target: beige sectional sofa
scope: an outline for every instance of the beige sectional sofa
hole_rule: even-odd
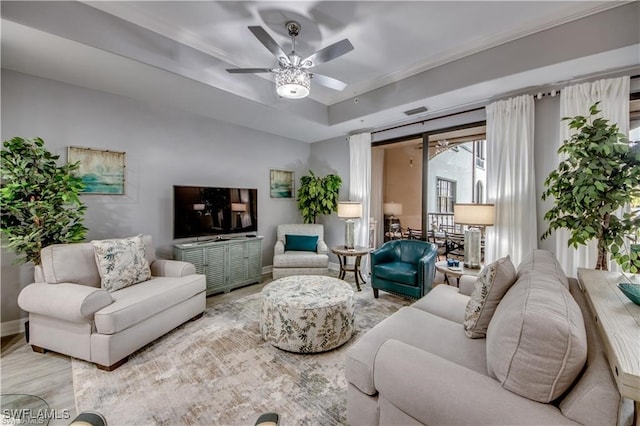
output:
[[[205,276],[195,273],[195,267],[189,263],[171,260],[156,259],[151,237],[146,235],[142,239],[144,246],[144,256],[150,267],[151,279],[110,292],[101,288],[101,280],[93,245],[89,243],[54,245],[41,250],[42,264],[36,268],[36,282],[29,285],[19,294],[18,303],[21,308],[29,313],[29,343],[35,351],[42,352],[50,350],[95,363],[101,369],[112,370],[125,362],[130,354],[188,320],[200,317],[205,309],[206,301],[206,289]]]
[[[595,328],[585,297],[576,280],[567,278],[552,253],[535,249],[514,272],[515,280],[498,303],[486,329],[486,338],[469,338],[465,333],[465,312],[475,285],[475,279],[462,280],[460,289],[441,284],[411,306],[403,308],[374,327],[350,348],[346,356],[347,396],[347,417],[350,425],[461,425],[466,424],[499,425],[533,424],[540,425],[617,425],[622,401],[602,350],[603,345]]]

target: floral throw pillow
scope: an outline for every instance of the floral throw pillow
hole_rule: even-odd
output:
[[[112,292],[143,281],[150,279],[151,275],[149,264],[145,256],[145,247],[142,235],[121,239],[97,240],[91,241],[95,251],[96,260],[101,280],[101,287],[107,291]]]
[[[476,281],[474,289],[466,306],[465,317],[463,325],[466,336],[472,338],[482,338],[486,337],[487,329],[495,310],[503,297],[516,280],[516,270],[508,255],[486,266],[480,273]]]

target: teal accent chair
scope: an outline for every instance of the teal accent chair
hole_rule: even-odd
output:
[[[385,243],[378,249],[371,253],[371,285],[376,299],[380,290],[416,299],[421,298],[431,290],[435,274],[435,264],[438,254],[437,245],[421,240],[394,240]]]

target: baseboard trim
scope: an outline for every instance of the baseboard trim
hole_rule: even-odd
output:
[[[0,336],[3,337],[21,333],[24,333],[25,329],[24,325],[28,318],[21,318],[21,319],[10,321],[0,323]]]

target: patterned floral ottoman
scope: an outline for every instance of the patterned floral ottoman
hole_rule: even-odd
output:
[[[287,351],[302,353],[314,353],[326,351],[337,347],[348,341],[352,335],[354,327],[354,293],[350,285],[340,279],[324,276],[312,276],[300,275],[281,278],[270,283],[263,288],[260,326],[263,338],[274,346]]]

